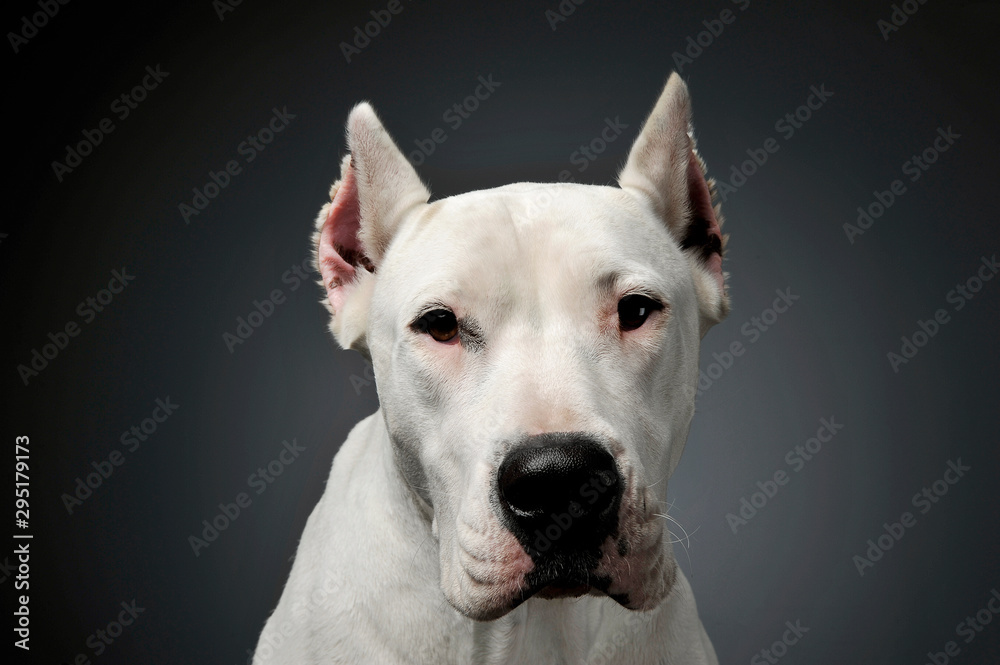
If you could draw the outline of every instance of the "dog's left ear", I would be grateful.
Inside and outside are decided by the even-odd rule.
[[[624,189],[633,191],[649,202],[689,260],[695,282],[701,316],[701,334],[723,319],[730,309],[722,260],[726,238],[721,231],[722,218],[719,205],[714,205],[715,182],[706,178],[706,167],[697,153],[691,121],[691,103],[686,85],[677,73],[673,72],[631,149],[627,162],[619,177],[619,185]]]

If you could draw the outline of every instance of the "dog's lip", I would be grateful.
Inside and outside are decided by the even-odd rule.
[[[584,595],[593,590],[592,586],[585,584],[581,584],[568,581],[559,581],[557,580],[538,590],[535,594],[540,598],[546,599],[569,598],[578,597]]]

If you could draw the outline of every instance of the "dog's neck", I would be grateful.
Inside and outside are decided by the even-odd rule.
[[[587,620],[594,617],[593,611],[601,599],[594,598],[541,600],[534,597],[500,619],[488,622],[476,622],[473,626],[473,662],[478,665],[516,663],[544,654],[560,654],[561,662],[568,663],[585,663],[598,635],[592,629],[599,625]]]

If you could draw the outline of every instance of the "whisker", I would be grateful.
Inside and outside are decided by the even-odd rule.
[[[700,527],[695,528],[690,534],[681,523],[670,515],[665,513],[654,513],[654,516],[662,518],[677,525],[684,534],[684,538],[679,538],[668,528],[668,535],[676,539],[670,540],[671,544],[681,543],[683,547],[686,555],[689,561],[689,565],[693,565],[690,555],[690,538]]]
[[[660,479],[646,486],[647,490],[648,489],[663,481],[664,479],[665,478],[660,478]]]
[[[444,491],[444,490],[427,487],[423,487],[410,484],[411,488],[419,490],[424,490],[430,493],[438,494],[444,496],[449,496],[454,497],[461,498],[461,495]]]
[[[414,566],[416,557],[423,545],[431,536],[429,535],[422,539],[420,543],[416,549],[412,558],[409,570],[412,574],[413,566]]]
[[[699,527],[688,533],[681,523],[670,515],[669,514],[653,513],[654,516],[663,518],[677,525],[684,533],[684,538],[679,538],[676,540],[670,542],[675,543],[680,543],[684,545],[685,549],[689,549],[690,545],[690,536],[697,532]],[[671,535],[676,537],[676,534],[674,534],[668,529]]]

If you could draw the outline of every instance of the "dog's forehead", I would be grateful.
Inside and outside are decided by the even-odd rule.
[[[446,198],[430,204],[423,216],[429,233],[443,232],[450,238],[485,236],[513,236],[520,240],[540,241],[552,234],[569,233],[577,237],[583,244],[599,239],[610,231],[623,229],[628,222],[634,222],[645,215],[645,211],[633,195],[616,187],[585,185],[569,183],[549,184],[518,183],[492,189],[475,191]],[[462,233],[455,233],[454,222],[464,223]]]
[[[642,274],[654,279],[683,268],[680,254],[664,226],[636,196],[619,188],[566,183],[545,185],[521,183],[493,189],[472,192],[435,201],[407,220],[386,260],[386,269],[400,275],[416,291],[443,290],[465,294],[474,290],[510,291],[521,281],[536,290],[542,285],[575,284],[578,289],[613,273]]]

